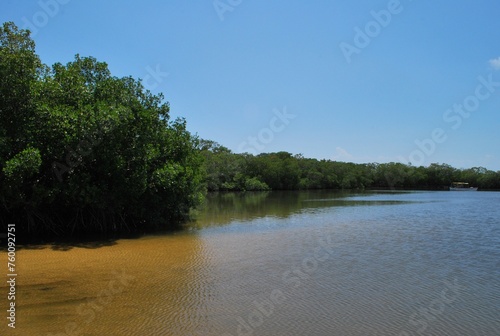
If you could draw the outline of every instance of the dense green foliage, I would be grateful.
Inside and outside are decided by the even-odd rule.
[[[198,149],[198,139],[187,132],[184,119],[169,121],[169,106],[160,95],[154,95],[145,90],[141,82],[132,78],[118,78],[111,76],[106,64],[90,57],[84,58],[77,55],[74,61],[64,65],[57,63],[50,68],[42,64],[35,52],[35,46],[27,31],[19,30],[13,23],[5,23],[0,31],[0,218],[3,223],[13,222],[27,234],[52,232],[58,234],[102,231],[117,231],[124,228],[167,227],[186,214],[202,197],[203,159]]]
[[[489,171],[484,168],[457,169],[445,164],[432,164],[428,167],[418,167],[397,163],[375,164],[359,164],[324,160],[310,159],[284,152],[260,154],[256,156],[248,154],[238,154],[232,153],[226,148],[210,141],[202,141],[202,151],[205,157],[205,162],[207,173],[207,189],[213,191],[259,190],[326,189],[358,189],[373,188],[396,189],[446,189],[453,181],[462,181],[469,182],[471,186],[478,186],[482,189],[500,189],[500,172]]]

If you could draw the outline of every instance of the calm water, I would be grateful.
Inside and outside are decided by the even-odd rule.
[[[5,316],[0,329],[0,335],[271,335],[361,335],[454,335],[500,335],[500,193],[472,192],[390,192],[350,193],[328,192],[273,192],[210,195],[206,205],[184,232],[111,242],[97,246],[62,247],[42,246],[21,249],[18,254],[17,328],[7,331]],[[6,306],[6,284],[1,286],[4,317]]]

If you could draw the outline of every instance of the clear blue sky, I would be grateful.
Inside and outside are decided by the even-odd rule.
[[[124,1],[68,0],[16,1],[4,0],[0,14],[1,21],[13,21],[21,27],[31,25],[39,54],[44,63],[69,62],[77,53],[105,61],[114,75],[144,78],[146,87],[156,93],[162,92],[170,103],[172,117],[182,116],[187,119],[189,130],[203,138],[217,141],[234,151],[267,152],[283,150],[310,157],[357,162],[410,162],[414,164],[447,163],[459,168],[480,166],[500,171],[500,2],[493,0],[436,1],[410,0],[311,1],[227,0]],[[277,112],[294,116],[283,120],[276,117]],[[415,141],[422,141],[420,149]]]

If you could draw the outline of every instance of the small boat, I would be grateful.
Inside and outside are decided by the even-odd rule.
[[[476,187],[469,187],[469,183],[463,182],[453,182],[449,189],[451,191],[476,191],[479,189]]]

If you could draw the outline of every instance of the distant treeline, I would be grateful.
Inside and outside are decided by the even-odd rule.
[[[268,153],[257,155],[232,153],[229,149],[212,141],[201,141],[201,149],[205,159],[207,190],[212,191],[266,190],[331,189],[365,189],[372,188],[395,189],[447,189],[453,181],[463,181],[483,189],[500,189],[500,171],[494,172],[482,167],[478,167],[467,169],[457,169],[447,164],[434,163],[427,167],[398,163],[386,163],[382,164],[374,163],[361,164],[305,158],[301,155],[293,155],[287,152]]]

